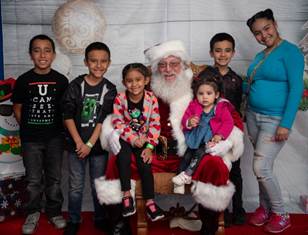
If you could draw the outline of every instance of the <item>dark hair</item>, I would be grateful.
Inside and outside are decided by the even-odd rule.
[[[252,27],[255,21],[258,19],[267,18],[265,19],[272,20],[274,22],[275,22],[274,15],[273,16],[273,11],[270,9],[265,9],[267,10],[257,12],[257,13],[247,20],[246,25],[247,23],[247,25],[250,29],[252,32]]]
[[[193,81],[192,86],[193,92],[196,97],[196,95],[200,86],[203,85],[210,85],[214,90],[216,94],[217,92],[221,93],[221,88],[222,86],[221,81],[221,77],[215,72],[215,68],[208,66],[206,69],[201,72],[197,78]]]
[[[144,77],[150,77],[151,75],[150,71],[146,66],[141,63],[132,63],[128,64],[123,68],[122,72],[122,76],[123,82],[126,76],[127,76],[128,72],[132,70],[136,70],[141,73]]]
[[[90,44],[86,47],[85,52],[85,60],[88,60],[88,55],[91,51],[96,50],[102,50],[106,52],[107,52],[109,59],[110,61],[111,55],[110,50],[108,46],[104,43],[100,42],[94,42]]]
[[[218,33],[213,36],[210,41],[210,51],[212,52],[214,48],[215,43],[220,42],[225,40],[230,42],[231,44],[232,42],[232,47],[234,51],[235,47],[235,41],[234,39],[230,34],[222,32],[223,33]]]
[[[29,54],[31,54],[33,48],[33,44],[35,40],[46,40],[50,42],[52,47],[53,52],[55,52],[55,45],[53,40],[48,36],[44,34],[39,34],[41,35],[37,35],[32,38],[29,43]]]

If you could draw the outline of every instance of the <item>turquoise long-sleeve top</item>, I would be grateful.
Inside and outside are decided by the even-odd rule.
[[[265,60],[259,67],[256,72],[250,88],[248,100],[248,107],[254,112],[272,116],[281,116],[280,126],[290,129],[294,121],[303,92],[304,86],[303,82],[304,62],[303,54],[297,46],[285,40],[283,40],[268,56]],[[248,69],[247,76],[249,77],[257,63],[264,58],[265,54],[264,51],[260,51],[255,57]]]

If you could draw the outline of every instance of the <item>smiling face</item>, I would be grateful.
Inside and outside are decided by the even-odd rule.
[[[196,97],[198,101],[202,106],[204,111],[207,112],[209,112],[214,105],[215,101],[219,96],[219,92],[215,92],[213,86],[207,84],[203,84],[199,86],[199,87],[196,94]]]
[[[171,55],[165,58],[161,59],[159,63],[158,64],[158,72],[163,76],[166,81],[174,81],[177,77],[183,70],[182,61],[180,58]]]
[[[34,64],[34,71],[39,74],[46,74],[50,72],[51,66],[52,63],[55,58],[55,52],[53,49],[51,42],[47,40],[46,40],[37,39],[33,41],[30,56]]]
[[[231,60],[234,55],[234,52],[233,45],[230,41],[224,40],[223,41],[219,41],[214,44],[213,46],[213,50],[209,52],[211,56],[214,60],[214,66],[219,67],[227,67]]]
[[[280,37],[277,29],[277,25],[275,21],[265,18],[258,18],[260,19],[256,19],[251,28],[251,30],[254,35],[256,39],[261,45],[265,45],[269,49],[275,46],[280,41]]]
[[[136,69],[131,69],[133,70],[128,71],[123,81],[123,83],[127,89],[128,93],[130,98],[134,100],[138,100],[142,98],[143,96],[144,91],[145,87],[149,82],[149,77],[146,77]]]
[[[89,73],[89,77],[93,79],[102,79],[103,75],[106,73],[108,68],[110,64],[110,60],[109,55],[105,50],[93,50],[89,52],[88,51],[87,59],[84,60],[85,65],[88,67]]]

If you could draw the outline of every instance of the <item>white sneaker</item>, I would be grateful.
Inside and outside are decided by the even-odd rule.
[[[191,179],[192,177],[188,175],[183,171],[181,173],[177,175],[172,178],[172,182],[177,185],[180,186],[180,185],[189,184],[191,183]]]
[[[58,215],[60,216],[56,216],[49,219],[50,223],[52,223],[57,229],[61,229],[66,227],[66,221],[63,217],[62,215]]]
[[[38,223],[40,216],[40,212],[35,212],[33,213],[28,215],[23,225],[22,226],[22,233],[25,234],[33,234],[38,225]]]
[[[178,185],[174,184],[173,192],[176,194],[184,194],[185,192],[185,185],[184,184],[182,185]]]

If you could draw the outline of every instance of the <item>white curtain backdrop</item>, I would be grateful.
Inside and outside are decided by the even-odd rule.
[[[240,75],[245,75],[247,67],[254,56],[262,48],[255,40],[246,25],[246,20],[258,11],[268,8],[272,9],[277,20],[281,36],[290,41],[297,44],[304,38],[308,30],[302,27],[308,19],[308,0],[298,0],[294,1],[286,0],[261,0],[257,1],[247,0],[152,0],[95,0],[5,0],[1,0],[3,23],[4,59],[5,77],[16,77],[31,68],[32,64],[27,53],[29,40],[32,36],[42,33],[47,34],[55,39],[55,34],[52,28],[53,17],[60,6],[65,3],[76,4],[95,4],[95,9],[99,11],[105,22],[105,31],[95,40],[101,40],[110,46],[112,63],[106,76],[122,90],[121,79],[121,70],[125,64],[133,62],[146,62],[143,55],[145,49],[157,43],[171,39],[179,39],[184,42],[194,63],[199,64],[213,64],[209,55],[209,40],[217,32],[227,32],[234,36],[236,43],[236,54],[230,66]],[[299,195],[308,193],[308,112],[299,112],[289,140],[279,155],[275,165],[275,172],[279,178],[284,199],[290,212],[302,212],[299,202]],[[258,190],[256,181],[252,171],[252,147],[246,140],[246,147],[241,164],[244,183],[244,205],[247,210],[254,210],[257,205],[257,198]],[[58,56],[54,66],[72,79],[78,75],[87,71],[83,63],[83,54],[73,54],[63,47],[58,46]],[[85,20],[89,17],[81,9],[75,12],[78,18],[71,18],[66,23],[80,27],[86,24]],[[98,27],[97,23],[103,20],[98,21],[94,20],[93,27]],[[91,29],[91,24],[86,28]],[[90,32],[88,38],[92,37]]]

